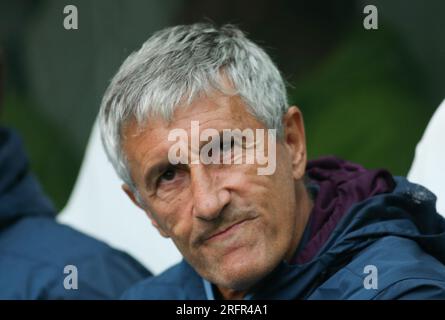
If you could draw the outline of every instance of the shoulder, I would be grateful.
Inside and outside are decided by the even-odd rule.
[[[94,259],[99,256],[103,257],[110,256],[124,257],[126,255],[119,251],[112,248],[105,243],[80,232],[66,225],[60,224],[51,218],[43,217],[30,217],[21,219],[12,225],[5,229],[0,234],[0,255],[17,256],[40,263],[59,266],[65,264],[70,261],[85,261],[89,259]]]
[[[417,242],[407,238],[395,236],[387,236],[377,241],[354,256],[350,262],[331,277],[314,292],[313,299],[324,299],[328,295],[333,294],[331,299],[394,299],[413,298],[418,299],[445,298],[445,266],[438,260],[423,249]]]
[[[417,242],[409,238],[393,236],[388,236],[377,242],[367,250],[357,264],[355,270],[359,272],[361,267],[366,264],[367,260],[372,265],[372,260],[376,260],[374,264],[377,271],[379,287],[373,298],[374,299],[435,299],[440,298],[445,299],[445,265],[430,253]]]
[[[125,292],[121,298],[125,300],[174,300],[197,299],[205,299],[205,296],[202,279],[184,260],[168,269],[159,275],[149,278],[138,283]]]
[[[8,286],[8,292],[18,291],[24,299],[57,299],[62,298],[71,299],[118,298],[126,288],[151,274],[134,259],[125,253],[114,249],[102,242],[81,233],[67,226],[58,223],[51,218],[41,217],[30,217],[21,219],[0,232],[0,283]],[[74,266],[78,274],[79,290],[64,290],[63,282],[66,275],[66,266]],[[11,267],[15,270],[14,275],[10,273]],[[2,294],[9,294],[5,290]]]

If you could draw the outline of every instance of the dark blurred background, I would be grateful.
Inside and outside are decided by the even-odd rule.
[[[238,24],[255,41],[264,47],[280,67],[289,85],[290,101],[302,108],[305,118],[310,158],[332,153],[372,168],[384,167],[399,175],[406,175],[412,161],[416,144],[433,112],[445,95],[445,1],[383,1],[335,1],[265,0],[248,1],[174,0],[151,1],[123,0],[35,0],[0,0],[0,50],[4,66],[4,88],[1,124],[14,127],[22,134],[34,171],[59,209],[63,208],[69,196],[76,178],[91,128],[97,113],[102,95],[110,79],[126,56],[141,45],[154,31],[167,26],[206,20],[220,24],[228,22]],[[379,30],[365,30],[363,26],[363,8],[369,4],[377,5]],[[71,3],[78,8],[79,30],[65,30],[63,8]]]

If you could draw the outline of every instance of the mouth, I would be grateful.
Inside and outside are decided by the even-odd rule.
[[[222,240],[227,237],[228,237],[238,229],[243,226],[248,222],[254,219],[255,218],[248,218],[250,219],[245,219],[235,223],[224,229],[216,232],[206,239],[205,242],[218,240]]]

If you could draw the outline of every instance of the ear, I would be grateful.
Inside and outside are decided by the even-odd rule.
[[[284,138],[284,143],[290,155],[292,163],[292,169],[294,178],[298,180],[302,178],[304,175],[306,167],[307,156],[304,125],[302,113],[297,106],[291,106],[286,113],[283,118]]]
[[[169,237],[160,227],[158,223],[154,218],[152,214],[145,205],[141,204],[137,199],[136,196],[130,187],[126,184],[122,184],[122,188],[123,190],[135,205],[144,211],[150,220],[153,226],[157,229],[161,236],[166,237],[164,238],[169,238]]]

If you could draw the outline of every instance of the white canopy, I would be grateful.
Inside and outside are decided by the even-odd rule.
[[[438,199],[437,204],[437,208],[438,212],[445,216],[445,99],[434,114],[427,127],[421,139],[416,148],[415,157],[411,168],[408,174],[408,179],[413,182],[423,185],[435,193]]]

